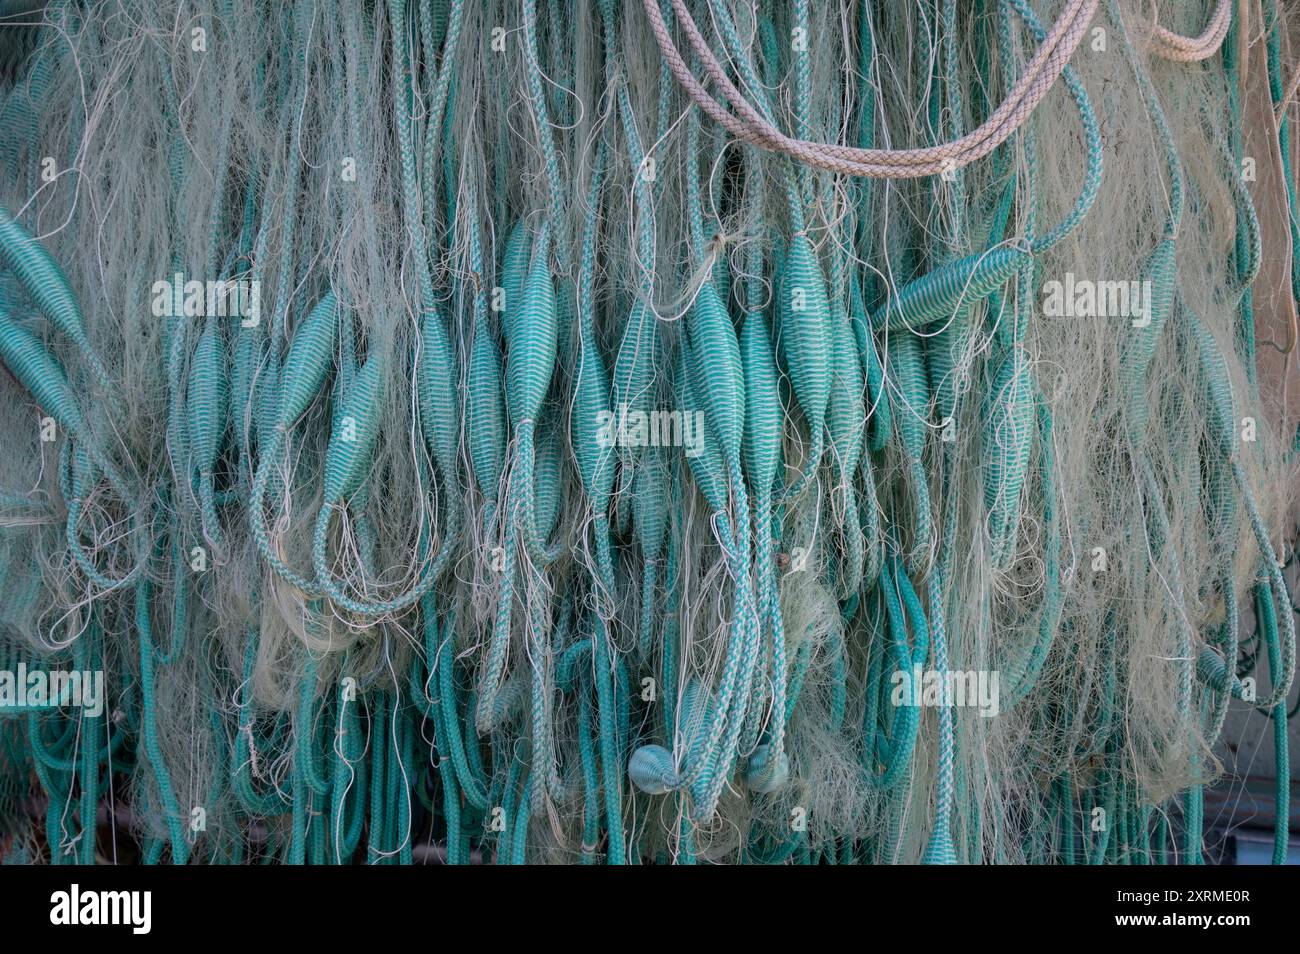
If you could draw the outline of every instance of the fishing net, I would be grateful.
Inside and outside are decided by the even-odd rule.
[[[1295,617],[1283,570],[1296,559],[1297,497],[1297,18],[1272,0],[930,0],[817,4],[804,0],[397,0],[333,3],[56,0],[0,5],[0,837],[9,860],[234,863],[1197,863],[1206,859],[1205,790],[1228,783],[1218,754],[1229,710],[1262,713],[1276,752],[1275,861],[1285,857]]]

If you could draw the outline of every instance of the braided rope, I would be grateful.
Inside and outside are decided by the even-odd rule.
[[[704,64],[708,77],[722,90],[741,118],[729,114],[706,92],[687,67],[671,38],[656,0],[643,0],[643,5],[660,50],[675,78],[707,114],[740,140],[793,157],[810,166],[844,174],[880,178],[921,178],[965,166],[988,154],[1008,139],[1026,120],[1062,72],[1085,33],[1100,0],[1071,0],[1006,100],[983,125],[960,139],[938,146],[907,150],[867,149],[788,138],[777,130],[744,99],[713,55],[682,0],[672,0],[676,15],[694,50]]]

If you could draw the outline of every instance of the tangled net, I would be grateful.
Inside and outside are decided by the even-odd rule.
[[[1287,708],[1295,667],[1295,619],[1284,573],[1296,540],[1295,317],[1300,285],[1296,207],[1295,28],[1273,1],[1002,0],[812,3],[807,0],[441,0],[281,4],[266,0],[56,0],[0,6],[0,673],[35,673],[64,689],[24,700],[0,687],[0,849],[10,860],[191,862],[1199,863],[1205,792],[1222,774],[1215,750],[1230,706],[1257,708],[1272,720],[1278,764],[1275,861],[1287,851]]]

